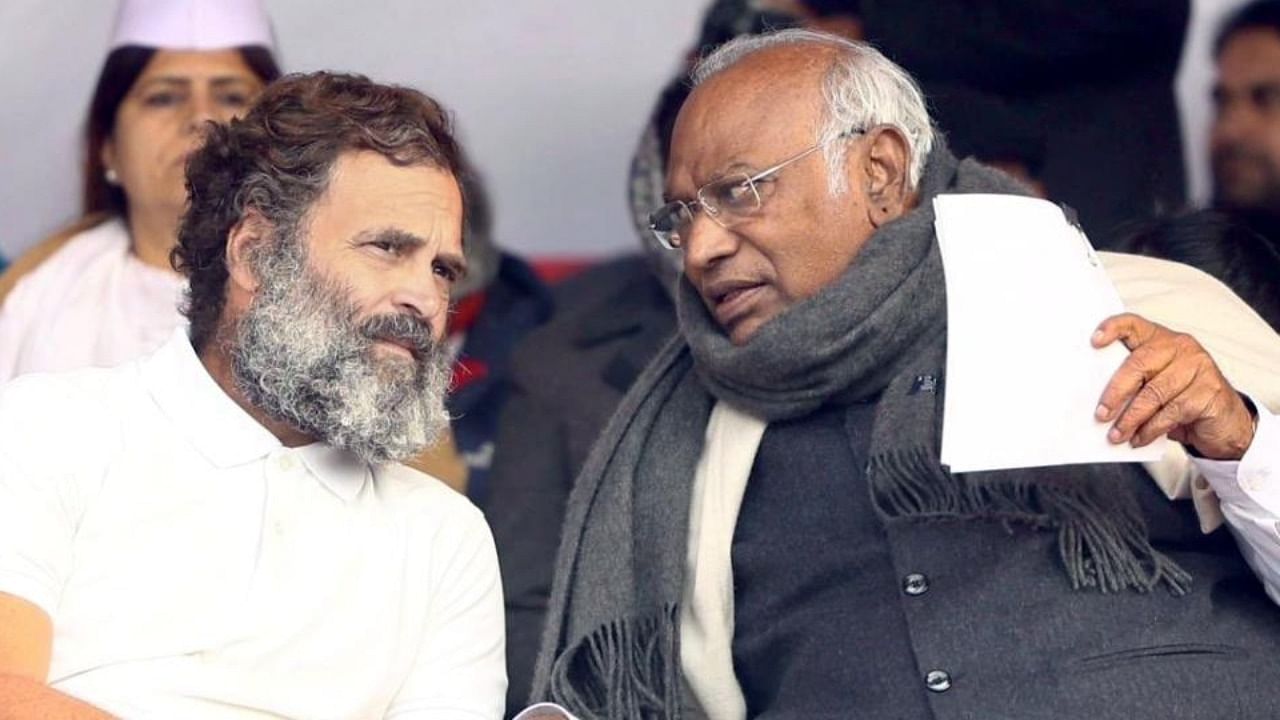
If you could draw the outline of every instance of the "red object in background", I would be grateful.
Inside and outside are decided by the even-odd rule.
[[[455,392],[470,384],[485,379],[489,374],[489,368],[487,363],[473,358],[460,358],[454,363],[450,388],[450,392]]]
[[[579,273],[597,263],[599,259],[576,257],[544,257],[528,259],[540,278],[549,285],[553,285],[563,281]]]
[[[555,284],[575,275],[594,264],[596,260],[582,258],[558,257],[531,260],[531,264],[540,278],[548,284]],[[466,332],[473,326],[485,307],[486,297],[485,292],[476,292],[458,301],[450,314],[447,331],[450,336]],[[488,364],[475,358],[460,357],[454,364],[450,391],[455,392],[488,376],[490,372]]]
[[[468,330],[475,322],[484,306],[486,297],[484,292],[476,292],[462,299],[455,304],[449,317],[447,332],[451,335]]]

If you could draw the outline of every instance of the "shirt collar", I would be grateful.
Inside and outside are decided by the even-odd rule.
[[[227,468],[261,460],[270,455],[297,452],[312,475],[334,494],[347,501],[355,497],[370,476],[368,465],[350,453],[319,442],[295,450],[284,448],[278,439],[227,395],[209,373],[193,349],[185,327],[175,331],[172,337],[151,356],[142,361],[142,374],[149,391],[160,409],[196,451],[216,467]]]
[[[341,499],[348,502],[356,498],[364,486],[371,478],[370,466],[352,453],[327,444],[317,442],[297,450],[308,470],[329,490]]]

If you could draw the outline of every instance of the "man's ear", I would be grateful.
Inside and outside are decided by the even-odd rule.
[[[911,207],[912,195],[908,187],[909,171],[911,157],[910,146],[904,134],[893,126],[879,126],[869,131],[865,144],[865,158],[862,178],[866,192],[868,217],[873,227],[878,227],[904,214]]]
[[[228,233],[225,254],[225,260],[231,288],[251,295],[256,292],[259,286],[259,279],[253,269],[252,258],[272,236],[273,226],[258,210],[251,207],[246,209],[239,222],[234,225]]]

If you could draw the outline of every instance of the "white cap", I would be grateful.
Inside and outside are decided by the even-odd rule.
[[[274,47],[270,22],[261,0],[121,0],[111,44],[112,48],[130,45],[177,50],[207,50],[243,46]]]

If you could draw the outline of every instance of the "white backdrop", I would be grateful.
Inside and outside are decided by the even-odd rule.
[[[494,198],[497,236],[500,243],[527,254],[597,256],[637,247],[625,202],[627,164],[651,105],[694,39],[704,4],[699,0],[469,0],[465,2],[430,2],[423,0],[268,0],[285,70],[335,69],[357,71],[379,80],[409,84],[437,97],[455,112],[460,135],[486,178]],[[0,0],[0,253],[12,257],[77,214],[79,131],[105,50],[116,5],[113,0]]]
[[[598,256],[628,249],[636,243],[625,208],[626,168],[632,148],[656,94],[694,38],[705,0],[473,0],[447,3],[418,0],[266,0],[277,30],[283,62],[289,71],[328,68],[359,71],[378,79],[410,84],[437,96],[455,111],[462,138],[486,176],[496,205],[497,238],[505,245],[526,254]],[[0,211],[0,252],[11,257],[76,215],[78,132],[104,52],[115,7],[114,0],[0,0]],[[1189,197],[1202,203],[1209,194],[1204,147],[1210,112],[1207,95],[1213,72],[1208,44],[1223,16],[1245,0],[1193,0],[1193,23],[1177,86],[1187,150]]]

